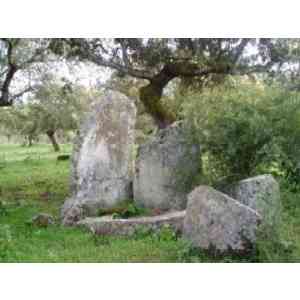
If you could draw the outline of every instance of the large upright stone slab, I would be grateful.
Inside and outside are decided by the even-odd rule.
[[[212,250],[220,253],[235,252],[247,252],[255,247],[257,229],[261,221],[261,216],[256,211],[249,207],[244,205],[228,196],[207,186],[198,186],[188,197],[188,203],[183,228],[183,235],[185,239],[189,240],[194,247],[200,248],[206,250]]]
[[[187,194],[193,188],[189,186],[201,170],[200,147],[189,142],[185,134],[184,129],[181,123],[175,123],[175,124],[161,131],[144,145],[140,146],[136,163],[136,169],[134,181],[134,199],[137,205],[140,206],[153,209],[154,208],[162,210],[178,210],[185,209],[187,201]]]
[[[279,185],[276,181],[272,175],[266,174],[246,179],[238,182],[225,189],[225,192],[233,198],[257,211],[262,215],[263,219],[263,223],[269,227],[269,229],[276,229],[277,226],[280,220],[281,205],[280,196],[280,190]]]
[[[99,208],[108,208],[113,207],[123,201],[132,198],[133,162],[134,132],[136,116],[136,109],[133,101],[129,99],[124,95],[118,92],[108,91],[96,105],[83,123],[75,143],[72,157],[71,182],[72,197],[65,202],[62,211],[62,216],[64,224],[70,224],[86,216],[96,215]]]

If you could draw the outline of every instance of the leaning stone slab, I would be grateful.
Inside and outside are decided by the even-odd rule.
[[[189,142],[186,137],[182,123],[177,123],[165,129],[158,132],[158,134],[139,148],[137,160],[135,165],[136,169],[134,181],[134,199],[137,205],[143,207],[151,209],[170,210],[181,210],[186,208],[187,199],[187,195],[192,189],[190,184],[200,172],[201,167],[200,158],[200,147]]]
[[[263,175],[259,176],[240,181],[226,189],[226,193],[243,204],[248,206],[257,211],[262,215],[264,224],[269,225],[269,229],[277,226],[280,220],[281,203],[280,198],[280,190],[278,184],[272,175]]]
[[[96,215],[97,209],[113,207],[123,201],[132,198],[133,162],[134,133],[136,114],[136,109],[133,101],[129,99],[124,95],[118,92],[108,91],[94,107],[88,116],[83,122],[76,140],[74,146],[72,158],[71,177],[71,188],[72,194],[71,198],[67,200],[62,210],[62,217],[70,223],[72,218],[76,221],[79,218],[83,218],[82,214],[89,216]]]
[[[109,235],[126,236],[130,236],[134,234],[138,228],[142,228],[141,227],[155,231],[159,230],[164,226],[170,226],[175,232],[182,233],[183,222],[185,214],[185,211],[179,211],[151,217],[142,217],[126,219],[113,219],[112,216],[107,216],[95,218],[86,218],[76,223],[76,225],[81,227],[85,227],[95,234],[100,235]]]
[[[226,195],[207,186],[198,186],[188,197],[188,203],[186,212],[186,216],[184,220],[183,237],[191,242],[194,247],[200,248],[206,250],[213,250],[222,253],[239,252],[246,252],[250,250],[254,247],[256,240],[256,231],[262,217],[254,210],[242,204]]]

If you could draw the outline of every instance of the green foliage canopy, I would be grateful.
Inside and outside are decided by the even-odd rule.
[[[290,92],[279,88],[275,86],[271,87],[251,84],[240,84],[237,89],[230,87],[220,87],[213,89],[206,89],[200,94],[189,94],[189,100],[184,103],[183,114],[188,124],[192,137],[198,139],[207,155],[208,159],[209,171],[215,179],[229,181],[245,178],[265,170],[271,170],[276,166],[291,174],[298,167],[300,158],[300,94],[296,92]]]

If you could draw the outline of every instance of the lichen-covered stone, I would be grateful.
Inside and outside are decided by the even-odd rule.
[[[77,222],[77,226],[85,227],[95,234],[100,235],[108,235],[131,236],[141,227],[145,229],[150,230],[156,231],[160,229],[164,226],[168,226],[178,233],[182,233],[183,222],[185,214],[185,211],[179,211],[151,217],[141,217],[126,219],[115,219],[111,216],[107,216],[95,218],[87,218]]]
[[[72,198],[73,197],[66,199],[63,206],[61,210],[61,214],[62,224],[66,226],[71,226],[73,225],[80,220],[84,218],[86,214],[84,212],[83,205],[86,201],[82,199],[76,197]]]
[[[245,252],[250,250],[255,245],[256,237],[256,231],[262,217],[254,210],[249,207],[210,187],[204,186],[198,186],[188,197],[188,203],[186,211],[186,216],[184,220],[183,234],[184,238],[190,241],[194,247],[196,247],[207,250],[214,250],[221,253],[232,252]]]
[[[54,219],[51,215],[43,213],[39,213],[32,218],[30,223],[35,226],[40,227],[47,227],[54,224]]]
[[[272,175],[263,175],[251,178],[240,181],[237,183],[232,185],[226,189],[226,193],[243,204],[246,205],[259,212],[263,218],[263,223],[270,229],[275,229],[280,221],[280,213],[281,209],[280,192],[279,186],[275,179],[274,179]]]
[[[124,95],[118,92],[108,91],[96,105],[81,126],[78,136],[75,141],[72,158],[71,179],[71,188],[72,194],[71,198],[67,200],[62,210],[62,216],[65,223],[70,223],[72,218],[76,220],[84,215],[96,215],[98,208],[105,208],[112,207],[132,197],[133,160],[134,133],[136,114],[136,109],[133,101],[129,99]]]
[[[139,148],[136,164],[136,169],[134,181],[134,201],[140,206],[153,209],[154,208],[164,210],[178,210],[185,209],[187,200],[187,193],[191,191],[192,187],[190,185],[197,175],[199,175],[201,163],[200,162],[200,147],[190,143],[186,137],[183,126],[179,123],[175,124],[161,131],[150,140]]]

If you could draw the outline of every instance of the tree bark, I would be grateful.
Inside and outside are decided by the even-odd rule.
[[[13,46],[12,42],[7,39],[1,39],[7,43],[7,51],[8,69],[4,80],[0,89],[1,93],[0,100],[0,107],[3,106],[10,106],[12,105],[12,101],[10,101],[9,94],[9,88],[15,74],[18,70],[19,69],[16,64],[15,65],[12,61]]]
[[[166,107],[161,103],[161,99],[163,90],[163,87],[154,83],[155,82],[151,82],[149,85],[145,86],[140,89],[140,99],[143,103],[147,112],[152,116],[160,129],[165,128],[176,120],[176,117],[174,113],[166,109]]]
[[[55,131],[51,130],[48,130],[46,133],[53,147],[55,152],[59,152],[60,150],[59,144],[57,142],[55,135]]]
[[[213,73],[220,74],[229,73],[227,66],[222,66],[222,68],[215,68],[205,69],[199,70],[199,68],[196,64],[185,62],[179,63],[172,63],[165,65],[163,69],[151,79],[149,80],[149,84],[141,88],[139,96],[145,107],[148,113],[151,114],[160,129],[164,128],[176,121],[176,116],[174,112],[170,111],[165,107],[161,101],[163,90],[168,83],[175,78],[180,76],[187,77],[204,77],[208,75]]]

